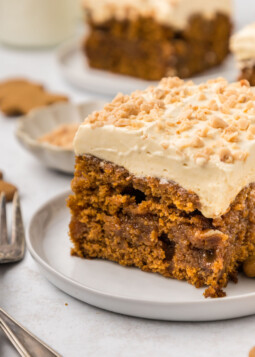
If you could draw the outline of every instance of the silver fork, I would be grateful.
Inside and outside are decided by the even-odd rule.
[[[0,263],[5,263],[16,262],[22,259],[25,253],[25,236],[18,192],[16,192],[13,199],[12,235],[8,240],[8,236],[6,214],[6,198],[4,193],[1,193],[0,198]],[[7,314],[4,310],[0,308],[0,327],[9,339],[10,341],[22,357],[60,357],[60,355],[31,333],[22,326]]]
[[[0,263],[5,263],[16,262],[20,260],[24,257],[25,251],[25,236],[23,223],[18,192],[16,192],[13,199],[13,206],[12,229],[12,233],[9,241],[8,236],[6,216],[6,198],[4,193],[1,193],[0,200]]]
[[[2,309],[0,307],[0,326],[4,332],[18,352],[22,357],[60,357],[62,356],[52,349],[38,338],[31,333],[11,317]]]

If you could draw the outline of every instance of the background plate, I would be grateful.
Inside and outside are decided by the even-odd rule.
[[[101,110],[104,106],[105,102],[96,100],[98,101],[88,101],[84,103],[76,104],[69,102],[57,103],[30,111],[27,115],[22,116],[18,120],[16,132],[16,136],[21,145],[37,158],[41,163],[47,167],[63,172],[73,174],[75,163],[75,155],[72,149],[52,145],[46,142],[42,143],[38,141],[38,138],[46,134],[59,127],[59,125],[71,123],[81,123],[92,111]]]
[[[159,82],[141,80],[132,77],[115,74],[101,70],[91,69],[88,65],[86,58],[81,48],[81,40],[74,40],[67,42],[60,46],[57,51],[57,61],[62,74],[68,82],[85,90],[109,96],[114,96],[119,92],[127,94],[138,89],[143,89],[151,85],[157,84]],[[221,76],[225,78],[229,81],[234,81],[237,79],[238,73],[233,57],[230,55],[224,62],[223,64],[210,70],[206,71],[201,75],[191,78],[195,83],[199,83],[209,79]]]
[[[168,279],[156,274],[143,272],[136,268],[126,268],[114,263],[100,260],[87,260],[70,256],[70,245],[68,234],[69,213],[65,201],[68,196],[69,192],[64,193],[50,200],[36,212],[32,218],[28,231],[28,247],[32,255],[39,265],[44,275],[56,286],[70,295],[90,304],[104,309],[128,315],[154,319],[188,321],[204,321],[224,319],[239,317],[255,313],[255,280],[240,276],[238,284],[228,283],[226,298],[208,299],[203,298],[203,288],[197,289],[185,282]]]

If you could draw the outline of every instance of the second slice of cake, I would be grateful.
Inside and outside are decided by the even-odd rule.
[[[249,81],[250,85],[254,86],[255,84],[255,27],[255,23],[246,26],[238,32],[232,36],[230,43],[230,47],[232,52],[236,58],[239,69],[240,70],[239,79],[245,79]]]
[[[246,81],[229,84],[222,78],[198,85],[175,78],[167,78],[162,80],[158,86],[135,92],[129,96],[119,95],[101,111],[91,114],[80,127],[75,139],[76,165],[72,188],[73,192],[68,201],[71,212],[70,235],[73,245],[73,253],[81,257],[108,259],[127,266],[135,266],[145,271],[157,272],[167,277],[186,280],[197,287],[207,285],[206,296],[224,296],[222,289],[230,279],[236,279],[238,267],[254,250],[255,233],[255,94]]]
[[[91,67],[150,80],[158,80],[165,76],[171,76],[176,75],[184,79],[221,63],[229,52],[229,40],[232,24],[232,0],[129,0],[83,0],[84,9],[86,13],[89,26],[89,33],[84,43],[84,50]]]

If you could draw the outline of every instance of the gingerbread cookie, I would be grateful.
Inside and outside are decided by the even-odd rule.
[[[64,101],[68,101],[68,98],[66,96],[53,94],[47,92],[41,84],[30,82],[26,80],[20,79],[13,79],[0,83],[0,109],[5,115],[10,116],[25,114],[29,112],[32,109],[43,106],[52,104],[56,102]]]
[[[4,179],[3,178],[3,173],[0,169],[0,180]]]
[[[14,195],[17,190],[17,188],[13,185],[9,183],[2,180],[0,180],[0,195],[2,192],[6,194],[6,199],[8,202],[13,200]]]

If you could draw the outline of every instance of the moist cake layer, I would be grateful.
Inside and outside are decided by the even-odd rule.
[[[149,80],[158,80],[165,76],[177,76],[186,78],[220,64],[228,54],[231,29],[232,0],[144,0],[102,0],[98,1],[90,0],[83,0],[84,6],[90,30],[84,42],[84,49],[89,65],[93,68],[101,69],[115,73],[127,75]]]
[[[227,284],[229,279],[235,280],[239,264],[243,261],[254,251],[255,235],[255,188],[253,183],[242,190],[231,205],[229,212],[220,218],[212,219],[205,218],[199,211],[200,204],[197,195],[185,190],[177,184],[164,182],[152,177],[140,178],[131,174],[124,168],[88,155],[76,157],[76,165],[75,176],[72,182],[72,189],[74,194],[69,197],[68,203],[72,216],[70,227],[70,236],[73,243],[73,253],[81,257],[92,258],[101,258],[115,261],[122,265],[135,266],[145,271],[155,272],[167,277],[186,280],[197,287],[205,285],[209,286],[204,296],[216,297],[225,295],[221,289]]]
[[[102,23],[114,18],[119,21],[122,21],[127,19],[134,20],[138,17],[153,18],[159,23],[179,29],[183,29],[186,27],[190,17],[195,14],[201,14],[206,18],[212,19],[217,13],[220,13],[230,16],[232,12],[232,0],[171,0],[96,0],[83,0],[84,7],[88,12],[90,17],[94,23]]]
[[[189,19],[187,26],[182,30],[176,30],[174,27],[160,24],[152,17],[138,17],[133,20],[128,19],[119,21],[114,18],[99,24],[94,22],[89,17],[90,32],[83,45],[86,56],[91,67],[105,70],[121,74],[133,76],[149,80],[158,80],[163,77],[177,75],[183,78],[189,77],[204,70],[212,67],[222,62],[228,53],[229,39],[232,27],[230,18],[226,15],[218,12],[213,18],[207,19],[200,13],[194,14]]]
[[[89,116],[79,128],[74,142],[75,152],[77,156],[89,154],[125,168],[129,173],[139,177],[152,177],[160,179],[162,183],[174,182],[186,190],[195,193],[199,200],[199,208],[204,217],[211,218],[219,217],[227,212],[239,192],[255,180],[255,96],[254,91],[246,81],[229,84],[223,79],[214,80],[197,86],[190,82],[185,82],[176,78],[162,79],[158,87],[151,87],[144,91],[137,91],[129,96],[119,95],[100,112],[96,112]]]

